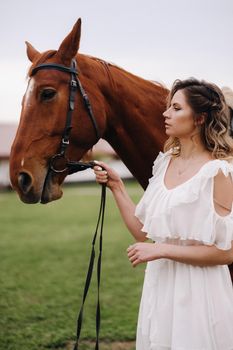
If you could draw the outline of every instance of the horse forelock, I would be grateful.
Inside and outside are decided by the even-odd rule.
[[[56,50],[48,50],[48,51],[41,53],[41,54],[33,63],[29,69],[27,76],[28,77],[30,77],[32,73],[32,70],[38,65],[43,63],[47,60],[53,57],[57,52]]]

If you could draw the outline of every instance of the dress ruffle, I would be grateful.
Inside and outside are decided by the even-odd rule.
[[[153,176],[149,179],[149,184],[142,198],[136,208],[135,215],[143,224],[142,231],[147,233],[147,237],[155,241],[163,242],[168,239],[195,240],[207,245],[215,245],[220,249],[226,250],[231,248],[231,243],[233,239],[233,206],[230,213],[225,216],[220,216],[215,210],[213,200],[213,179],[218,173],[220,169],[226,177],[231,174],[233,180],[233,165],[227,161],[217,159],[209,161],[203,165],[196,175],[182,184],[170,190],[165,187],[164,181],[164,177],[170,158],[170,152],[164,153],[160,152],[154,163],[152,171]]]

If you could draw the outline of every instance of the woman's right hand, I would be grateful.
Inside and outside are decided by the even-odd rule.
[[[119,188],[121,187],[122,181],[120,177],[117,172],[110,167],[105,163],[100,161],[95,161],[96,164],[93,169],[96,177],[96,182],[100,183],[98,184],[103,184],[105,183],[107,187],[108,187],[112,190]]]

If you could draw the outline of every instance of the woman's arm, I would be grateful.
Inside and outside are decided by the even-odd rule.
[[[233,243],[231,249],[227,250],[221,250],[214,246],[199,245],[197,246],[183,246],[164,243],[136,243],[127,249],[129,259],[133,266],[135,266],[141,263],[159,259],[162,258],[166,258],[175,261],[196,266],[209,266],[231,264],[233,261]]]
[[[105,171],[101,168],[98,165],[94,167],[94,171],[96,176],[96,181],[101,184],[102,183],[106,183],[107,187],[109,187],[112,192],[121,215],[128,229],[133,236],[137,241],[142,242],[146,240],[145,234],[141,230],[143,226],[139,220],[134,216],[135,210],[135,205],[129,196],[126,190],[123,182],[117,173],[111,168],[106,164],[102,162],[97,162],[100,166],[104,167]]]
[[[205,245],[193,246],[181,246],[168,244],[164,244],[161,247],[164,257],[176,261],[188,264],[200,266],[207,266],[220,265],[231,264],[233,261],[233,244],[231,249],[227,250],[223,250],[219,249],[214,245],[210,246]]]
[[[123,181],[119,187],[112,190],[113,195],[122,217],[128,229],[136,240],[140,242],[147,240],[144,233],[141,230],[143,226],[140,221],[136,218],[134,214],[135,212],[135,205],[131,199],[126,191]]]
[[[214,181],[214,187],[213,196],[214,206],[216,211],[220,216],[224,216],[229,214],[231,211],[233,199],[233,180],[231,176],[230,175],[226,176],[221,172],[223,171],[219,171],[217,175],[215,176]]]

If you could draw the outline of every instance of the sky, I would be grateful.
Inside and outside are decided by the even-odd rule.
[[[41,0],[36,2],[29,0],[9,0],[0,2],[0,41],[1,45],[0,54],[0,123],[18,123],[20,115],[22,97],[27,87],[26,73],[30,65],[26,55],[25,41],[29,41],[37,50],[42,52],[51,49],[57,49],[64,37],[68,34],[79,17],[82,19],[82,30],[80,48],[80,52],[98,57],[114,63],[131,72],[146,79],[162,81],[169,89],[176,78],[183,79],[191,76],[213,82],[220,86],[228,86],[233,88],[233,0],[117,0],[113,1],[109,0]]]

